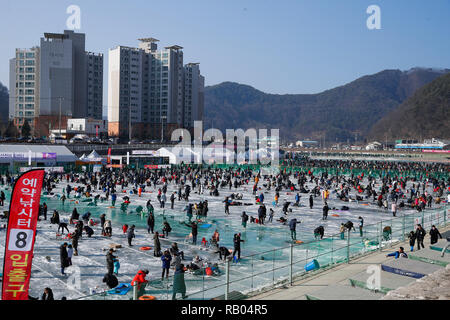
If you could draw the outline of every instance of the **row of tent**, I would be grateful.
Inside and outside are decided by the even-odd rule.
[[[202,160],[206,163],[222,162],[231,162],[235,159],[235,155],[233,151],[225,148],[206,148],[199,152],[193,148],[183,147],[177,147],[170,148],[161,148],[153,153],[151,156],[156,157],[169,157],[169,164],[192,163],[198,163]],[[238,161],[243,162],[253,159],[272,159],[273,157],[271,152],[266,149],[259,149],[253,151],[253,150],[237,153],[236,157]],[[79,159],[79,161],[86,162],[99,162],[106,163],[106,158],[102,158],[95,150],[88,155],[83,154]]]

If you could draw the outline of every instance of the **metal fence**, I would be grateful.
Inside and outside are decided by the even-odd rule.
[[[301,243],[291,243],[286,246],[267,251],[259,252],[250,256],[243,256],[240,262],[226,261],[218,264],[219,275],[208,276],[202,268],[196,275],[186,273],[185,278],[187,300],[224,299],[242,299],[247,296],[275,288],[280,286],[291,285],[296,280],[328,269],[343,263],[349,263],[351,260],[382,249],[392,247],[396,244],[407,239],[410,231],[414,231],[416,225],[420,224],[428,231],[433,224],[437,227],[443,227],[449,224],[450,216],[450,205],[436,209],[422,211],[396,217],[365,226],[361,230],[355,229],[320,239]],[[173,276],[163,280],[150,280],[145,290],[145,295],[151,295],[159,299],[172,299]],[[105,292],[79,298],[83,300],[138,299],[137,288],[132,288],[128,294],[120,297],[109,295]]]

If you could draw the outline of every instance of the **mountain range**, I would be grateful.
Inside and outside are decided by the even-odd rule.
[[[231,82],[226,82],[205,88],[205,110],[204,121],[206,127],[212,126],[225,132],[226,128],[267,128],[280,129],[281,140],[310,139],[325,140],[330,142],[367,139],[373,126],[413,95],[416,91],[439,77],[449,73],[450,69],[436,69],[414,68],[406,71],[396,70],[385,70],[372,75],[364,76],[344,85],[316,94],[286,94],[282,95],[265,93],[250,86]],[[423,132],[422,136],[427,136],[427,132]],[[373,136],[377,135],[372,131]]]
[[[369,138],[384,141],[384,137],[403,138],[408,138],[420,140],[433,137],[450,138],[450,73],[447,73],[419,89],[408,99],[373,125],[369,133]]]

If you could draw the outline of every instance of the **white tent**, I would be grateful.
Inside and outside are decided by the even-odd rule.
[[[84,154],[78,159],[81,160],[85,160],[86,158],[86,154]]]
[[[179,146],[178,146],[171,148],[171,153],[175,156],[176,160],[176,163],[179,164],[182,162],[187,163],[199,163],[201,160],[201,153],[195,152],[192,148]]]
[[[92,162],[99,162],[103,161],[103,159],[94,149],[88,156],[83,159]]]
[[[155,155],[155,156],[162,157],[168,157],[169,159],[169,163],[172,164],[176,164],[176,157],[172,152],[165,148],[161,148],[159,149],[158,149]]]

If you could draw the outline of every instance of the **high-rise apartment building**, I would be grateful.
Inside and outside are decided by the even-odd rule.
[[[10,60],[10,94],[11,98],[9,101],[9,118],[14,121],[14,123],[20,130],[26,119],[29,122],[30,126],[34,126],[34,119],[39,113],[39,105],[40,101],[39,96],[40,92],[39,87],[40,57],[40,47],[34,47],[30,49],[16,49],[15,58]]]
[[[88,52],[86,54],[87,61],[86,65],[87,69],[87,112],[86,117],[101,120],[103,111],[103,54],[100,54]]]
[[[46,33],[40,40],[40,46],[26,50],[17,49],[15,58],[10,61],[10,76],[11,88],[17,89],[10,105],[10,118],[14,118],[19,130],[25,118],[29,119],[34,135],[48,135],[49,131],[56,128],[65,128],[68,118],[85,118],[90,117],[98,119],[102,118],[103,55],[85,52],[85,34],[65,29],[64,33]],[[23,71],[23,78],[34,78],[34,85],[28,80],[21,81]],[[28,99],[28,103],[22,105],[22,100]],[[11,67],[15,63],[15,70]],[[34,54],[34,62],[31,57]],[[34,96],[28,95],[33,92]],[[27,83],[30,87],[26,89]]]
[[[110,136],[118,136],[124,138],[156,138],[160,139],[163,134],[167,139],[173,130],[180,127],[185,127],[185,68],[183,64],[183,48],[177,45],[166,47],[162,50],[157,50],[157,39],[151,38],[140,39],[141,43],[138,48],[119,46],[109,51],[108,82],[108,112],[109,132]],[[193,114],[204,107],[193,106],[200,101],[195,99],[190,106],[190,118],[200,119],[201,115]],[[195,90],[203,91],[204,82],[196,81]],[[196,71],[200,77],[198,63]]]

